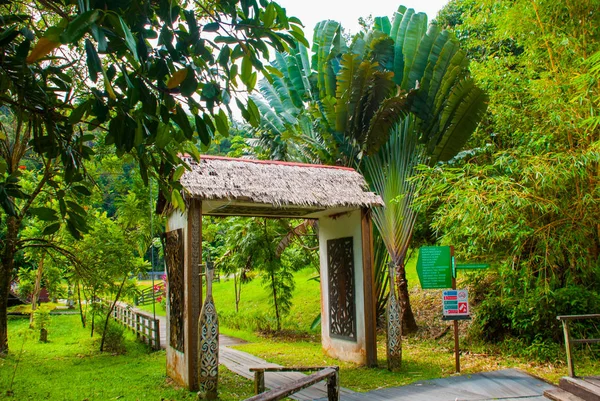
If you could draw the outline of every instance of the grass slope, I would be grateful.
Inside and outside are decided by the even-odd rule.
[[[98,350],[98,338],[91,338],[89,330],[81,327],[78,316],[52,316],[49,337],[50,342],[45,344],[37,341],[36,333],[29,329],[27,319],[13,319],[9,321],[9,346],[11,351],[8,357],[0,360],[0,399],[19,400],[101,401],[114,400],[134,401],[139,400],[197,400],[196,394],[176,387],[167,380],[165,369],[165,351],[150,352],[144,344],[137,342],[130,336],[127,342],[127,353],[123,355],[100,354]],[[253,394],[253,383],[222,368],[220,372],[220,400],[237,400],[249,397]]]

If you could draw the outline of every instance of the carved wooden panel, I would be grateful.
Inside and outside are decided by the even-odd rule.
[[[207,260],[207,294],[201,312],[198,325],[199,335],[199,358],[200,362],[199,373],[199,381],[200,393],[204,399],[217,399],[219,354],[219,328],[218,317],[212,294],[212,287],[214,271],[213,263]]]
[[[185,308],[184,299],[184,246],[183,229],[171,231],[165,233],[165,258],[167,266],[167,271],[169,302],[170,345],[177,350],[181,352],[185,352],[184,343],[184,312]]]
[[[356,315],[353,241],[352,237],[327,240],[328,279],[329,289],[329,332],[332,337],[336,337],[348,340],[356,341]]]
[[[387,307],[387,356],[388,370],[395,372],[399,371],[401,369],[402,361],[402,350],[401,327],[401,309],[396,295],[395,278],[395,266],[393,262],[390,262],[389,270],[390,288]]]

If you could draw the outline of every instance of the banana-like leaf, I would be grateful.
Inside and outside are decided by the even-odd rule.
[[[312,88],[310,83],[309,78],[312,72],[310,65],[310,61],[307,48],[303,45],[299,45],[297,51],[294,55],[295,58],[302,74],[301,78],[306,92],[305,93],[308,99],[313,99]]]
[[[378,151],[380,147],[388,141],[392,127],[396,125],[402,117],[409,113],[409,109],[407,102],[407,96],[395,96],[384,100],[375,114],[370,120],[370,125],[365,140],[365,155],[371,155]]]
[[[375,17],[374,20],[374,29],[382,32],[389,36],[390,34],[391,28],[391,24],[389,18],[386,16],[382,17]]]
[[[403,76],[400,87],[405,90],[414,89],[414,82],[410,83],[409,80],[410,73],[416,58],[420,44],[427,31],[427,15],[424,13],[415,13],[412,16],[407,27],[402,46],[402,50],[404,61],[404,69]]]
[[[381,69],[390,71],[393,69],[394,57],[394,43],[391,38],[382,32],[378,31],[375,31],[371,34],[369,34],[366,40],[370,50],[369,59],[374,62],[378,63]]]
[[[408,9],[403,14],[397,13],[395,17],[394,25],[399,17],[401,19],[396,34],[391,37],[393,38],[395,43],[394,62],[394,66],[393,70],[394,74],[394,80],[397,85],[402,85],[405,63],[405,58],[403,48],[408,26],[412,17],[415,13],[413,9]]]
[[[261,80],[258,85],[258,88],[262,96],[266,101],[274,110],[274,112],[278,114],[282,114],[286,110],[284,106],[284,99],[280,98],[278,93],[274,86],[266,80]]]
[[[429,101],[429,89],[431,81],[437,61],[445,45],[449,39],[449,35],[448,31],[443,31],[436,36],[436,37],[429,53],[427,56],[426,67],[420,80],[420,87],[417,95],[413,103],[413,107],[412,111],[424,121],[426,120],[428,115],[432,114],[432,107],[433,101]]]
[[[446,161],[452,158],[460,151],[476,128],[487,109],[488,99],[485,93],[480,89],[474,86],[469,85],[470,80],[465,80],[463,84],[458,85],[459,91],[464,94],[461,98],[461,102],[452,114],[450,121],[444,129],[439,141],[431,153],[430,162],[439,161]],[[463,86],[470,89],[461,89]]]
[[[456,83],[458,82],[468,74],[468,60],[465,53],[462,51],[457,51],[448,66],[446,72],[443,76],[443,79],[439,88],[435,96],[433,108],[434,112],[440,112],[443,103],[445,102]]]
[[[392,94],[395,87],[393,80],[393,72],[374,71],[368,79],[367,89],[368,93],[361,103],[360,109],[360,113],[355,120],[356,123],[355,128],[361,135],[354,135],[363,146],[370,149],[376,148],[381,144],[376,140],[377,136],[372,137],[373,144],[367,141],[367,137],[371,131],[374,123],[376,127],[383,127],[381,119],[386,114],[392,116],[388,113],[379,114],[381,117],[375,120],[375,117],[382,107],[388,108],[390,112],[395,111],[400,117],[400,110],[396,107],[391,107],[391,103],[386,103]]]
[[[402,18],[403,14],[405,13],[407,9],[406,7],[401,5],[395,13],[392,22],[392,27],[390,33],[391,38],[395,38],[397,35]]]
[[[336,98],[339,100],[336,105],[335,112],[336,116],[335,123],[335,129],[340,132],[345,132],[348,120],[350,97],[355,75],[362,60],[356,54],[344,54],[342,57],[341,68],[337,78]]]
[[[427,32],[421,40],[410,71],[408,75],[408,80],[403,90],[415,89],[417,85],[416,82],[418,81],[420,87],[422,85],[423,76],[427,67],[432,49],[434,43],[441,30],[437,24],[431,24],[429,27]]]
[[[349,47],[349,52],[353,54],[357,55],[361,57],[364,55],[368,47],[365,37],[364,32],[359,32],[353,39]]]
[[[317,118],[320,119],[321,125],[328,130],[335,130],[336,118],[336,108],[338,101],[336,97],[332,96],[327,96],[317,102],[319,114]]]
[[[448,40],[445,44],[435,64],[430,82],[429,81],[428,96],[428,103],[431,109],[433,109],[435,98],[448,68],[452,63],[454,56],[459,50],[458,42],[455,40]]]
[[[312,70],[316,71],[318,75],[318,84],[321,97],[330,96],[335,96],[335,72],[332,63],[334,58],[337,57],[344,47],[341,43],[342,39],[341,34],[341,25],[337,22],[328,20],[319,22],[315,27],[314,31],[312,51],[313,53],[311,65]]]

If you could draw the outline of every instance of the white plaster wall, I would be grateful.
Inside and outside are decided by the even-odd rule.
[[[321,293],[321,311],[322,343],[324,352],[333,358],[362,364],[366,364],[366,351],[364,305],[364,292],[361,220],[361,210],[351,212],[340,215],[335,218],[323,217],[319,219],[319,239],[320,261]],[[327,240],[353,236],[356,315],[356,325],[357,337],[356,342],[330,337],[329,332],[329,298],[327,256]]]
[[[189,382],[186,360],[186,355],[170,346],[170,328],[168,315],[170,317],[169,302],[167,302],[167,321],[166,338],[167,344],[166,348],[167,364],[167,375],[181,385],[186,386]],[[187,213],[183,213],[179,211],[175,211],[168,218],[166,226],[166,232],[179,229],[183,229],[184,247],[184,270],[187,275],[188,256]],[[188,326],[185,320],[186,315],[184,312],[184,326]],[[188,299],[186,293],[184,299]],[[185,342],[187,348],[187,337]],[[184,290],[187,292],[187,285]]]

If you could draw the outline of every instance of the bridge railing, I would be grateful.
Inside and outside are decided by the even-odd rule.
[[[255,374],[255,396],[245,400],[248,401],[278,401],[315,384],[323,380],[327,380],[327,397],[328,401],[339,401],[339,366],[332,366],[330,367],[270,367],[250,368],[249,370]],[[300,379],[269,391],[265,392],[264,375],[265,372],[306,372],[309,371],[316,371],[316,372]]]
[[[565,315],[557,316],[557,319],[562,323],[565,340],[566,355],[567,355],[568,372],[570,377],[575,377],[575,371],[572,353],[572,348],[573,344],[582,344],[600,343],[600,339],[573,339],[570,332],[569,323],[574,320],[591,319],[596,319],[600,318],[600,314],[588,314],[584,315]]]
[[[160,329],[159,320],[150,315],[140,311],[136,311],[127,305],[121,304],[116,304],[112,313],[114,319],[133,331],[139,339],[148,344],[155,350],[160,350]]]

